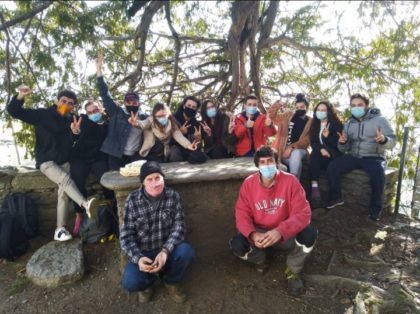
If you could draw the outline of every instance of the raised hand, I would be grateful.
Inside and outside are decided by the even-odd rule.
[[[187,150],[188,149],[192,151],[195,151],[197,149],[197,145],[201,142],[197,140],[194,140],[191,144],[187,146]]]
[[[376,130],[376,134],[375,141],[380,144],[385,142],[386,137],[384,136],[380,127],[379,126]]]
[[[211,129],[205,121],[199,124],[202,126],[202,127],[204,131],[207,135],[208,136],[210,137],[212,133],[211,130]]]
[[[81,116],[78,120],[76,116],[73,116],[73,121],[70,126],[72,133],[76,135],[79,134],[80,134],[80,127],[82,119],[82,117]]]
[[[324,129],[322,131],[322,136],[326,138],[328,137],[330,133],[329,131],[330,123],[328,123]]]
[[[98,53],[96,59],[96,70],[97,76],[102,76],[103,57],[104,56],[100,53]]]
[[[348,138],[347,134],[343,131],[344,132],[339,133],[341,132],[337,132],[338,136],[339,136],[338,141],[340,144],[344,144],[347,143],[348,139]]]
[[[230,117],[228,129],[228,133],[231,134],[233,133],[235,126],[235,117],[232,113],[232,116]]]
[[[323,147],[320,151],[320,152],[323,157],[329,158],[331,157],[330,153],[325,149]]]
[[[246,127],[248,128],[252,128],[254,124],[254,120],[253,122],[249,116],[248,119],[246,123]]]
[[[198,127],[194,127],[195,132],[194,133],[194,139],[200,141],[201,141],[202,137],[201,129],[199,125]]]
[[[268,127],[271,126],[272,122],[272,121],[267,114],[265,121],[265,125]]]
[[[128,120],[129,124],[133,126],[134,127],[136,127],[138,124],[137,117],[137,113],[134,112],[130,112],[130,118]]]
[[[18,94],[17,98],[18,100],[22,100],[28,95],[32,92],[30,88],[29,87],[25,85],[22,85],[18,87]]]
[[[187,135],[188,129],[191,125],[187,123],[189,122],[187,121],[180,127],[180,130],[184,136],[186,133]]]

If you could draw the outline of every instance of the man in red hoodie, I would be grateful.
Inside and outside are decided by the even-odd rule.
[[[262,147],[254,154],[254,162],[260,171],[245,179],[240,189],[235,211],[236,217],[236,226],[240,233],[230,240],[230,246],[234,254],[240,258],[255,264],[259,272],[263,272],[266,268],[266,249],[278,243],[280,247],[292,250],[287,257],[287,266],[285,273],[288,283],[288,290],[291,295],[297,296],[303,292],[303,283],[300,276],[306,258],[313,249],[318,233],[317,229],[310,225],[311,211],[309,204],[306,198],[304,190],[295,176],[277,169],[278,155],[268,147]]]

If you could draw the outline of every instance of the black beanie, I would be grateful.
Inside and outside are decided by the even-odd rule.
[[[143,164],[140,170],[140,182],[143,183],[146,177],[151,174],[154,173],[160,173],[164,178],[164,176],[163,172],[159,163],[154,161],[147,161],[147,162]]]

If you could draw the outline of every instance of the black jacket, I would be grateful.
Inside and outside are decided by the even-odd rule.
[[[323,148],[327,150],[331,154],[332,158],[336,158],[342,154],[338,149],[338,136],[337,132],[343,132],[343,126],[337,123],[331,122],[329,128],[329,135],[326,139],[322,134],[323,144],[320,142],[319,135],[319,131],[310,134],[311,140],[311,146],[313,151],[319,151]]]
[[[68,161],[69,159],[73,141],[72,133],[70,127],[72,117],[70,116],[63,117],[58,114],[56,104],[47,108],[31,109],[27,109],[23,108],[24,100],[17,100],[17,95],[15,95],[7,106],[8,113],[13,117],[35,126],[35,137],[36,135],[35,151],[36,167],[38,168],[43,163],[47,161],[53,161],[60,165]]]

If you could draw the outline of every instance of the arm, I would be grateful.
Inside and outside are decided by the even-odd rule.
[[[381,116],[380,125],[382,132],[386,139],[385,143],[378,145],[384,145],[385,147],[385,149],[391,149],[395,146],[396,142],[396,136],[389,123],[387,119]]]
[[[235,121],[235,125],[234,132],[233,132],[237,139],[238,138],[243,138],[247,133],[247,128],[244,124],[240,118],[236,118]]]
[[[349,131],[348,133],[350,124],[348,123],[346,123],[343,128],[342,134],[347,134],[347,141],[344,143],[340,143],[340,141],[338,141],[338,150],[343,153],[345,153],[349,151],[350,149],[352,139],[348,137]]]
[[[182,133],[179,129],[178,129],[173,132],[173,136],[174,140],[178,143],[183,147],[187,149],[191,144],[188,140]]]
[[[134,120],[135,119],[136,119],[134,123],[131,122],[132,119],[134,114],[132,112],[131,117],[130,119],[129,118],[129,123],[136,128],[144,130],[144,129],[148,129],[151,128],[152,123],[153,119],[152,117],[149,117],[143,120],[140,120],[140,118],[136,112]]]
[[[184,214],[179,194],[175,191],[174,193],[175,215],[173,224],[171,228],[170,234],[167,240],[163,246],[163,250],[164,249],[170,254],[176,246],[184,240],[185,234],[185,227]]]
[[[245,237],[249,238],[252,232],[256,231],[254,226],[252,208],[250,207],[254,204],[250,204],[247,197],[248,193],[246,187],[246,182],[244,182],[241,187],[235,209],[236,226],[240,233]]]
[[[119,106],[115,102],[110,94],[106,83],[103,77],[104,76],[98,76],[97,79],[97,86],[99,90],[103,103],[106,112],[110,117],[116,114],[119,108]]]
[[[42,119],[41,112],[37,109],[27,109],[23,108],[24,101],[23,97],[22,99],[18,99],[18,95],[15,95],[11,100],[6,109],[11,116],[22,121],[30,124],[35,125],[40,123]]]
[[[266,116],[264,115],[262,115],[262,116],[264,120],[264,124],[263,133],[266,137],[273,136],[276,134],[276,129],[272,120],[271,123],[268,127],[265,123]]]
[[[292,143],[291,146],[296,149],[307,149],[310,143],[310,128],[312,123],[312,119],[310,119],[306,124],[304,129],[297,142]]]
[[[305,192],[303,188],[300,184],[296,178],[292,178],[291,183],[291,187],[289,193],[289,198],[287,203],[289,207],[289,216],[286,220],[282,221],[276,229],[279,231],[282,236],[282,242],[284,242],[291,238],[295,236],[307,226],[310,224],[311,210],[308,201],[307,203]]]

